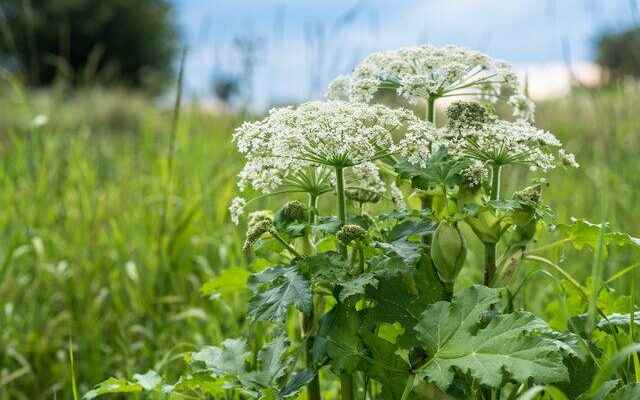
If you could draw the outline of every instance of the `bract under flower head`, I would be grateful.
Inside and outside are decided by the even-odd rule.
[[[378,159],[390,153],[393,146],[393,134],[403,129],[406,124],[413,125],[419,124],[420,120],[408,111],[391,109],[381,105],[372,105],[339,101],[317,102],[305,103],[297,107],[274,108],[264,120],[244,124],[235,131],[234,140],[239,150],[246,158],[246,165],[239,175],[239,184],[241,191],[247,184],[263,192],[271,192],[282,186],[291,177],[300,171],[312,167],[323,166],[344,168],[357,165]]]
[[[435,47],[428,45],[403,48],[398,50],[374,53],[363,60],[348,77],[342,76],[336,79],[330,86],[327,95],[328,99],[347,99],[358,102],[370,102],[379,90],[395,90],[398,95],[412,102],[418,99],[437,98],[446,95],[475,95],[494,101],[504,91],[521,95],[516,73],[509,64],[493,59],[482,53],[456,46]],[[527,105],[522,102],[518,102],[518,106]]]

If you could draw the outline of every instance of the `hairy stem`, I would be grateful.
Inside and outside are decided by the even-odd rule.
[[[343,167],[335,167],[336,177],[336,186],[338,206],[338,216],[341,227],[346,223],[346,200],[344,188],[344,182]],[[342,400],[353,400],[354,383],[352,374],[344,373],[340,375],[341,391],[341,396]],[[348,256],[346,244],[340,243],[340,253],[343,260],[346,260]]]
[[[306,340],[305,344],[306,348],[305,360],[307,369],[315,372],[315,367],[312,354],[313,348],[313,341],[309,339],[314,327],[317,303],[314,298],[314,303],[309,314],[303,316],[303,321],[302,326],[303,336]],[[319,372],[317,372],[312,380],[307,385],[307,400],[321,400],[321,393],[319,376]],[[316,211],[318,203],[318,197],[310,193],[308,206],[309,210],[309,223],[311,224],[315,222],[316,218]],[[304,239],[308,246],[305,250],[305,255],[311,255],[313,249],[311,244],[310,231]]]
[[[353,376],[350,374],[343,374],[340,376],[341,390],[341,400],[354,400],[353,391],[354,387]]]
[[[435,103],[436,98],[432,96],[428,98],[427,103],[426,118],[427,120],[435,125],[436,124]]]
[[[491,287],[494,281],[496,272],[496,243],[488,242],[484,243],[485,257],[484,285]],[[490,200],[495,201],[500,199],[501,181],[501,165],[494,165],[492,171],[492,181],[490,195]]]

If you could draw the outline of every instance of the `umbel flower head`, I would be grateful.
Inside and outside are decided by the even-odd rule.
[[[479,173],[484,169],[484,165],[502,166],[512,164],[528,165],[531,170],[541,170],[545,172],[555,167],[559,158],[564,165],[578,167],[574,156],[564,150],[559,140],[551,133],[537,128],[527,121],[521,120],[514,122],[499,120],[491,108],[474,102],[455,102],[449,106],[447,112],[448,120],[446,129],[438,130],[440,137],[438,143],[447,148],[448,153],[458,158],[469,158],[475,161],[471,169]]]
[[[378,167],[372,162],[366,162],[353,167],[350,174],[346,191],[347,198],[360,203],[377,203],[382,197],[386,190],[386,186],[380,175]]]
[[[411,129],[416,129],[420,122],[416,116],[406,110],[394,110],[381,105],[358,104],[341,101],[317,102],[303,103],[297,107],[274,108],[265,119],[257,122],[247,122],[237,129],[234,135],[234,140],[239,150],[246,157],[246,165],[239,175],[239,186],[241,190],[250,185],[263,192],[270,192],[282,186],[291,177],[303,170],[320,166],[337,167],[343,168],[357,165],[378,159],[387,155],[393,150],[393,133],[404,129],[405,123],[411,122]]]
[[[329,99],[346,99],[359,102],[370,102],[379,90],[395,90],[398,95],[412,102],[418,99],[433,99],[448,95],[474,95],[495,101],[504,90],[516,95],[510,103],[518,115],[530,116],[530,110],[525,108],[533,103],[524,102],[518,83],[517,76],[510,64],[495,60],[482,53],[455,46],[436,47],[428,45],[403,48],[398,50],[374,53],[363,60],[349,76],[341,76],[331,84],[327,95]]]

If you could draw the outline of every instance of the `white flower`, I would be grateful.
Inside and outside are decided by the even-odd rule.
[[[393,147],[393,134],[401,130],[406,122],[416,123],[417,117],[407,111],[390,109],[381,105],[358,104],[341,101],[330,101],[326,102],[308,102],[295,107],[285,107],[271,110],[268,117],[258,122],[245,123],[235,131],[234,140],[239,150],[246,158],[246,165],[239,175],[239,186],[241,190],[249,185],[263,192],[271,192],[292,180],[301,171],[321,165],[344,168],[375,160],[389,154]]]
[[[465,179],[467,185],[472,187],[476,187],[482,183],[488,176],[488,170],[486,166],[482,161],[478,160],[472,160],[469,166],[463,171],[463,175]]]
[[[532,122],[534,121],[535,109],[535,103],[530,99],[522,94],[518,93],[513,95],[509,98],[508,102],[513,108],[513,116],[519,119],[527,121]]]
[[[331,82],[329,86],[325,97],[329,100],[339,100],[348,101],[350,97],[351,91],[351,81],[349,77],[345,75],[340,75]]]
[[[561,160],[564,165],[569,167],[578,168],[580,167],[579,163],[577,162],[574,154],[566,152],[564,149],[560,149],[558,153],[559,156]]]
[[[398,143],[392,147],[393,153],[403,156],[406,160],[412,164],[425,167],[434,145],[439,139],[439,135],[438,131],[432,123],[416,119],[407,121],[406,126],[406,131],[404,137],[400,139]]]
[[[330,88],[331,96],[348,93],[351,101],[370,102],[378,90],[395,90],[397,94],[411,101],[418,99],[435,98],[448,94],[467,95],[477,95],[495,101],[504,89],[520,94],[517,76],[512,67],[507,63],[495,60],[484,54],[464,48],[453,46],[437,47],[425,45],[391,51],[375,53],[367,57],[358,65],[350,76],[350,83],[343,77],[339,77]]]
[[[246,205],[246,200],[241,197],[235,197],[232,201],[229,207],[232,222],[236,225],[238,225],[240,216],[244,213],[244,209]]]
[[[401,212],[406,211],[406,204],[403,192],[401,190],[396,184],[395,182],[391,182],[389,186],[389,190],[391,197],[393,203],[396,210]]]
[[[380,178],[380,173],[378,167],[372,162],[366,162],[353,167],[351,170],[351,175],[349,181],[349,186],[363,189],[381,196],[386,190],[385,182]]]
[[[560,150],[561,144],[555,136],[549,132],[537,128],[524,121],[512,122],[500,120],[485,124],[481,129],[466,129],[456,132],[448,131],[449,149],[450,154],[467,157],[495,165],[501,165],[516,164],[527,165],[533,170],[539,169],[545,172],[555,167],[556,160],[553,154],[554,149]]]

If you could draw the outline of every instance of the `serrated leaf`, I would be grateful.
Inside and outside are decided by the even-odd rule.
[[[482,328],[483,317],[500,298],[499,290],[478,286],[474,286],[465,290],[451,303],[443,301],[427,307],[416,329],[419,339],[424,345],[431,359],[417,371],[419,375],[431,381],[444,390],[450,386],[454,377],[454,368],[477,379],[481,384],[498,388],[505,372],[516,382],[525,382],[531,379],[539,383],[553,383],[568,380],[568,373],[557,347],[553,342],[531,332],[547,330],[547,324],[530,313],[523,312],[501,315],[493,318],[486,327]]]
[[[238,267],[232,267],[227,269],[223,270],[221,274],[211,279],[204,283],[200,290],[202,294],[207,296],[218,293],[223,295],[227,295],[242,292],[247,289],[247,283],[250,273],[246,268]]]
[[[619,389],[610,395],[606,400],[636,400],[640,399],[640,386],[639,382],[634,384],[629,384]]]
[[[275,267],[258,274],[256,279],[260,284],[251,283],[256,292],[249,302],[249,317],[255,321],[269,321],[281,323],[286,319],[287,313],[290,306],[294,306],[304,313],[309,313],[312,307],[312,292],[308,281],[294,268]],[[271,280],[267,281],[267,277]]]
[[[410,366],[395,352],[399,349],[397,345],[387,341],[368,331],[362,331],[361,336],[370,353],[366,360],[366,370],[368,375],[382,384],[382,398],[389,400],[400,400],[403,394],[406,382],[410,375]]]
[[[358,276],[339,283],[342,288],[339,295],[340,301],[344,301],[352,296],[364,294],[367,286],[373,287],[377,287],[378,281],[374,274],[370,273],[364,273]]]
[[[411,180],[414,187],[426,190],[433,185],[451,185],[460,183],[462,179],[462,173],[467,166],[469,161],[456,159],[449,157],[445,148],[441,147],[433,153],[427,161],[425,168],[418,167],[406,161],[401,161],[394,166],[400,177]]]
[[[611,332],[616,328],[621,328],[628,329],[631,323],[631,315],[629,314],[613,313],[615,314],[608,315],[606,319],[602,319],[598,322],[597,327],[602,330],[609,332]],[[633,322],[635,326],[640,326],[640,311],[634,313]]]
[[[158,387],[162,383],[162,379],[154,370],[150,370],[144,374],[137,374],[133,375],[133,379],[145,390],[150,391]]]
[[[306,369],[297,373],[282,389],[279,394],[280,397],[285,398],[290,397],[295,395],[314,378],[316,372]]]
[[[258,355],[258,369],[250,373],[244,375],[241,379],[243,381],[249,381],[263,387],[271,387],[276,386],[276,381],[284,375],[286,364],[284,359],[288,346],[288,342],[284,336],[279,336],[261,350]]]
[[[405,269],[401,270],[396,268],[387,270],[386,275],[383,270],[376,271],[377,276],[384,276],[384,279],[379,279],[378,288],[369,287],[366,294],[375,302],[374,306],[366,311],[367,320],[374,324],[386,323],[390,324],[399,323],[405,331],[398,339],[401,345],[408,348],[417,343],[414,332],[414,328],[425,308],[429,305],[446,298],[446,291],[439,280],[433,267],[427,259],[422,259],[414,270]]]
[[[100,396],[105,394],[126,393],[138,393],[143,391],[143,387],[137,383],[131,382],[125,379],[110,378],[105,381],[99,384],[92,390],[86,393],[83,397],[83,399],[88,400],[93,399]]]
[[[390,242],[374,242],[374,246],[383,250],[388,256],[398,256],[406,263],[410,265],[415,264],[420,258],[422,254],[420,246],[417,243],[411,242],[405,239],[400,239]]]
[[[227,339],[222,343],[222,347],[209,346],[198,352],[192,354],[191,358],[192,362],[202,362],[215,376],[223,376],[227,375],[238,376],[245,372],[245,361],[250,354],[246,348],[246,341],[243,339]]]
[[[428,222],[420,219],[407,219],[396,225],[395,225],[387,235],[387,239],[392,242],[397,240],[406,238],[410,236],[417,235],[423,235],[429,233],[433,233],[436,227],[436,224],[432,222]]]
[[[173,391],[197,391],[214,397],[223,395],[225,391],[225,385],[227,384],[224,379],[214,377],[208,372],[203,372],[180,377],[180,378],[174,386],[173,384]]]
[[[571,224],[561,224],[557,226],[557,230],[567,238],[577,250],[581,250],[586,246],[591,247],[594,251],[598,246],[598,238],[603,225],[592,223],[584,219],[577,219],[573,218]],[[633,237],[628,234],[620,232],[613,232],[609,231],[608,226],[605,226],[604,242],[606,245],[629,246],[640,249],[640,238]]]
[[[333,361],[332,365],[336,372],[345,372],[350,373],[356,370],[365,355],[363,344],[358,334],[360,326],[360,318],[357,312],[353,309],[348,307],[343,303],[338,303],[334,308],[322,317],[317,335],[314,340],[313,349],[313,360],[315,365],[321,365],[327,357]]]

